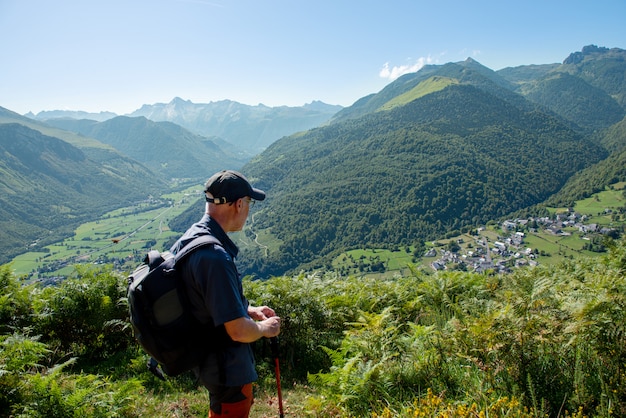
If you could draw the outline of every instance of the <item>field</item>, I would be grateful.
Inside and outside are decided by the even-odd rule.
[[[82,225],[76,229],[74,235],[59,243],[45,247],[42,251],[25,253],[12,260],[12,267],[17,276],[27,276],[30,281],[69,275],[73,270],[73,265],[80,263],[103,264],[113,263],[120,266],[130,261],[127,271],[138,262],[148,249],[153,248],[161,250],[173,235],[179,235],[170,230],[168,224],[170,220],[178,215],[200,199],[201,191],[198,187],[193,187],[164,195],[159,198],[140,202],[132,206],[109,212],[99,219]]]

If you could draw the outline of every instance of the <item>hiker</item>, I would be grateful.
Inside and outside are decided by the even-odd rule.
[[[192,225],[170,250],[174,254],[195,236],[208,234],[217,238],[221,244],[205,246],[193,252],[183,263],[183,275],[194,315],[203,323],[212,321],[214,326],[223,329],[222,337],[225,341],[219,344],[217,350],[211,350],[202,364],[193,370],[200,382],[208,389],[210,396],[209,417],[248,417],[253,400],[252,383],[258,378],[251,343],[263,337],[272,338],[280,333],[280,319],[271,308],[265,306],[251,307],[243,293],[242,281],[234,262],[239,250],[226,233],[240,231],[243,227],[252,204],[265,199],[265,192],[252,187],[248,181],[241,173],[225,169],[213,175],[205,184],[206,212],[200,221]]]

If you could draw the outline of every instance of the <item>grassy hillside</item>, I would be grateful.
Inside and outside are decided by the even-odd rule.
[[[458,80],[446,77],[441,77],[435,76],[421,82],[416,86],[410,90],[398,96],[381,106],[380,111],[390,110],[396,107],[403,106],[414,100],[418,99],[423,96],[434,92],[442,90],[450,85],[459,84]]]
[[[471,59],[462,62],[445,64],[440,66],[428,65],[417,72],[404,75],[388,85],[379,92],[363,98],[356,102],[353,106],[343,109],[333,117],[332,122],[339,122],[351,119],[356,119],[365,115],[375,112],[389,102],[394,100],[399,96],[406,94],[431,77],[437,77],[441,80],[456,80],[461,83],[475,86],[499,98],[514,104],[522,109],[529,110],[534,106],[513,92],[515,86],[488,68]]]

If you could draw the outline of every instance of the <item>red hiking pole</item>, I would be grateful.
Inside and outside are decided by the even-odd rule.
[[[279,350],[278,337],[270,337],[270,343],[273,359],[274,357],[276,380],[277,384],[277,388],[279,407],[279,414],[280,418],[284,418],[282,396],[280,379],[279,356]]]

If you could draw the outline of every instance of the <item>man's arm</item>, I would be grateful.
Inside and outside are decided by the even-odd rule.
[[[225,329],[232,340],[244,343],[248,343],[253,342],[263,337],[271,338],[277,336],[280,331],[280,317],[274,316],[261,321],[255,321],[248,317],[241,317],[225,323]]]

